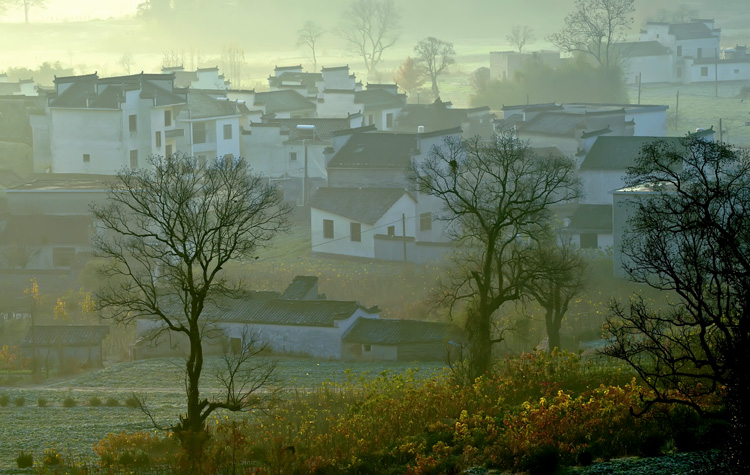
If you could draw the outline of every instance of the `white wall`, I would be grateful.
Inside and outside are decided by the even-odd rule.
[[[50,138],[52,154],[52,173],[75,173],[114,174],[126,165],[125,157],[128,156],[127,166],[129,166],[129,151],[125,149],[124,135],[128,124],[123,124],[123,112],[118,110],[67,109],[50,109]],[[90,163],[83,163],[83,154],[90,154]]]

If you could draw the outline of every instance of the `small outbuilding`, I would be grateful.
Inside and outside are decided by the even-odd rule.
[[[103,366],[102,349],[102,342],[109,332],[109,327],[105,325],[34,325],[29,330],[21,342],[20,346],[25,357],[33,357],[41,364],[47,367],[76,368],[84,367],[89,368],[99,368]]]

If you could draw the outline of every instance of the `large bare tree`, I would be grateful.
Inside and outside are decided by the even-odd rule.
[[[522,53],[523,48],[525,47],[527,43],[535,41],[536,38],[533,30],[534,29],[527,25],[520,26],[516,24],[506,36],[506,40],[516,47],[519,53]]]
[[[307,47],[310,51],[311,58],[313,62],[313,71],[317,71],[317,52],[316,48],[319,40],[325,32],[319,25],[312,21],[307,21],[302,28],[298,30],[298,37],[296,45],[299,47],[303,46]]]
[[[543,157],[535,155],[526,143],[512,133],[506,133],[485,141],[475,137],[463,143],[457,139],[445,141],[444,145],[434,148],[426,159],[412,166],[413,177],[420,191],[438,198],[444,206],[446,213],[440,217],[447,221],[450,232],[459,244],[453,273],[444,285],[444,301],[452,309],[461,301],[467,302],[465,326],[469,342],[469,374],[472,379],[486,373],[491,368],[493,344],[500,342],[503,337],[493,332],[498,310],[506,303],[520,300],[536,271],[527,265],[539,243],[549,237],[550,206],[576,198],[579,194],[579,184],[572,161],[563,157]]]
[[[250,173],[242,159],[223,159],[203,166],[191,157],[175,155],[171,157],[151,157],[149,168],[119,172],[104,204],[92,206],[92,213],[102,231],[94,237],[94,249],[108,263],[99,269],[102,284],[94,297],[100,312],[118,323],[127,324],[141,318],[155,319],[163,330],[187,340],[189,349],[185,370],[186,412],[172,428],[192,453],[199,453],[199,448],[191,444],[205,439],[205,421],[212,412],[220,408],[237,411],[247,407],[258,384],[235,378],[243,373],[230,361],[225,371],[226,393],[221,397],[204,397],[199,389],[204,368],[204,337],[217,330],[204,310],[225,298],[232,298],[240,289],[226,278],[223,269],[231,261],[255,257],[259,250],[269,245],[274,235],[286,229],[290,208],[282,202],[277,191],[262,178]],[[245,350],[240,356],[253,355],[252,350]]]
[[[29,24],[29,13],[31,9],[36,8],[43,8],[46,4],[48,0],[0,0],[0,13],[4,12],[9,6],[14,7],[22,8],[24,12],[25,23]]]
[[[378,65],[382,62],[384,51],[394,45],[398,38],[397,32],[400,27],[400,14],[393,0],[353,0],[342,14],[342,25],[339,31],[341,38],[346,41],[351,51],[362,58],[368,73],[375,73]]]
[[[615,52],[615,44],[624,40],[633,23],[633,15],[635,11],[634,0],[576,0],[575,10],[566,16],[564,21],[565,25],[562,30],[549,36],[548,40],[563,51],[569,53],[582,53],[590,56],[598,63],[607,70],[619,66]]]
[[[450,65],[455,63],[454,57],[455,53],[452,43],[446,42],[433,37],[427,37],[419,42],[414,49],[416,56],[417,63],[424,69],[431,79],[432,93],[435,98],[439,98],[439,90],[437,81],[437,77]]]
[[[669,307],[656,308],[642,298],[634,297],[627,306],[614,305],[607,332],[613,343],[604,352],[625,362],[635,369],[651,394],[645,399],[648,407],[659,404],[683,404],[701,413],[713,405],[704,402],[717,398],[724,403],[721,412],[711,415],[727,419],[732,428],[730,461],[735,465],[736,473],[747,473],[750,468],[750,429],[747,396],[750,391],[750,224],[750,153],[690,135],[679,146],[658,140],[643,147],[635,167],[629,170],[626,181],[628,185],[642,187],[642,196],[635,195],[628,204],[631,212],[622,245],[623,264],[631,279],[666,293],[669,297]]]

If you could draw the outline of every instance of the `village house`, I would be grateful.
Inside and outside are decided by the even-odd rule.
[[[393,322],[380,319],[380,310],[376,307],[365,307],[356,302],[328,300],[318,292],[318,278],[313,276],[297,276],[282,294],[271,291],[248,291],[239,297],[209,304],[202,318],[209,323],[204,340],[204,350],[207,354],[237,351],[252,338],[265,345],[270,353],[328,359],[401,359],[428,360],[445,358],[447,341],[438,342],[434,324],[416,321],[405,321],[409,332],[401,338],[381,338],[380,345],[387,350],[371,352],[372,346],[365,352],[361,340],[361,328],[347,340],[352,329],[363,320]],[[188,347],[184,338],[163,331],[164,327],[157,319],[142,318],[137,321],[138,341],[133,350],[134,359],[185,353]],[[390,323],[376,324],[372,327],[382,335],[392,333]],[[445,326],[451,330],[443,332],[446,336],[457,333],[453,328]],[[414,348],[429,348],[430,352],[418,353]],[[445,350],[441,353],[438,349],[441,342]]]
[[[28,331],[19,345],[24,357],[35,358],[38,364],[48,369],[58,367],[65,371],[74,371],[81,368],[101,368],[103,364],[102,340],[109,334],[109,326],[105,325],[34,325]]]
[[[195,71],[186,71],[183,66],[177,66],[175,67],[162,67],[162,74],[172,74],[175,76],[174,87],[182,89],[196,89],[201,90],[224,91],[231,89],[231,83],[226,79],[224,75],[219,73],[219,67],[199,68]]]
[[[6,72],[5,73],[0,74],[0,96],[12,95],[29,96],[37,96],[38,94],[37,86],[32,77],[31,78],[14,82],[9,82]]]
[[[554,69],[558,68],[565,60],[561,59],[559,51],[551,51],[539,50],[541,51],[526,53],[521,53],[514,51],[498,51],[490,52],[490,80],[512,80],[518,72],[522,71],[527,64],[532,61],[537,61]]]
[[[428,133],[448,129],[461,128],[463,137],[468,138],[479,136],[483,138],[490,138],[493,132],[493,116],[488,106],[472,108],[455,108],[451,102],[443,102],[439,98],[432,104],[407,104],[396,119],[395,132],[404,132],[408,133],[419,132]]]

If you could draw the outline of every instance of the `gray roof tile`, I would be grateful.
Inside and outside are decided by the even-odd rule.
[[[373,224],[380,218],[403,196],[409,192],[398,188],[333,188],[319,188],[311,200],[310,206],[317,209],[339,215],[362,223]]]

